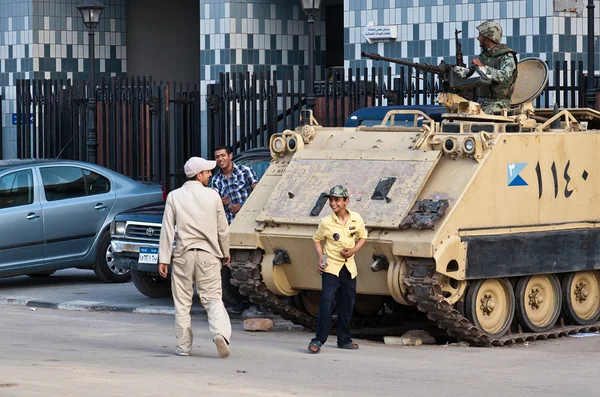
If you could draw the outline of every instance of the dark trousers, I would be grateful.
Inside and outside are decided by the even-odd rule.
[[[331,328],[332,312],[334,307],[336,292],[339,287],[339,301],[337,307],[337,322],[336,326],[337,340],[338,345],[343,345],[352,341],[350,331],[350,322],[356,297],[356,278],[352,279],[351,274],[344,265],[339,273],[339,277],[329,273],[322,273],[322,293],[320,301],[318,316],[318,322],[315,340],[325,343],[328,337],[330,326]]]

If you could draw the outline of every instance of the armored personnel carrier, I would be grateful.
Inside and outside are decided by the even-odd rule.
[[[450,335],[478,346],[503,345],[600,329],[600,164],[595,157],[600,151],[600,113],[590,109],[534,109],[532,103],[547,85],[548,69],[544,62],[531,58],[520,61],[511,111],[501,115],[486,115],[473,103],[450,91],[443,94],[441,101],[449,110],[438,123],[419,111],[399,110],[389,112],[380,126],[349,128],[323,128],[308,111],[303,114],[303,126],[271,136],[272,164],[231,226],[232,260],[232,282],[251,300],[292,321],[308,327],[315,327],[321,284],[312,238],[320,219],[330,213],[324,194],[337,183],[346,186],[351,195],[349,207],[363,215],[370,236],[356,258],[358,268],[356,312],[365,316],[384,318],[382,306],[391,300],[398,311],[419,309]],[[414,115],[415,126],[394,126],[394,116],[408,112]],[[427,120],[418,128],[417,118]]]

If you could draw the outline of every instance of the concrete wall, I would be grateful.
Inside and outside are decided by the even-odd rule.
[[[127,0],[127,48],[128,76],[152,76],[154,80],[200,82],[200,49],[199,0],[176,0],[177,6],[172,2],[161,0]]]

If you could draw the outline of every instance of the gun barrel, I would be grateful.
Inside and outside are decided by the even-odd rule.
[[[374,53],[361,52],[361,57],[368,58],[373,60],[384,61],[394,63],[406,66],[413,67],[416,69],[425,71],[431,73],[442,74],[446,73],[445,68],[435,65],[428,64],[424,63],[416,63],[387,57]]]

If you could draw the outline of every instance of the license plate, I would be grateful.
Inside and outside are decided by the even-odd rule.
[[[139,251],[139,258],[138,263],[149,264],[157,264],[158,262],[158,252],[159,252],[158,248],[148,247],[141,247]]]

